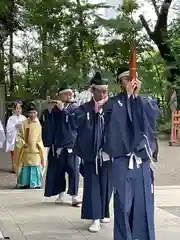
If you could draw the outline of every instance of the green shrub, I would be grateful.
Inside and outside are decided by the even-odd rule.
[[[165,122],[161,121],[163,122],[159,122],[158,127],[158,132],[162,134],[162,133],[165,134],[170,134],[171,132],[171,122],[169,121],[163,121]]]

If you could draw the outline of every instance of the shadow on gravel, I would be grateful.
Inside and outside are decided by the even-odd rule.
[[[13,173],[11,169],[7,168],[0,168],[0,173]]]
[[[167,211],[167,212],[172,214],[178,217],[180,217],[180,206],[173,206],[171,207],[158,207],[161,209]]]

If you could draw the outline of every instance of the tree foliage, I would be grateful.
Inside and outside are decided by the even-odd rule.
[[[173,1],[169,0],[158,1],[154,0],[150,1],[157,16],[157,20],[153,30],[145,16],[141,14],[137,19],[137,12],[141,12],[141,6],[138,5],[138,0],[124,0],[123,6],[118,9],[117,14],[114,19],[106,19],[97,13],[99,10],[104,11],[112,6],[108,6],[103,3],[92,4],[85,0],[29,0],[25,1],[15,0],[0,0],[0,69],[1,81],[6,81],[7,93],[13,98],[33,99],[42,98],[55,94],[63,81],[66,81],[77,88],[83,88],[87,83],[91,74],[97,70],[101,70],[105,77],[108,77],[113,90],[115,89],[114,81],[117,69],[120,63],[129,62],[131,42],[135,39],[137,46],[137,62],[139,75],[143,83],[143,93],[150,93],[164,100],[164,104],[168,99],[167,86],[180,86],[178,81],[180,61],[180,20],[177,15],[173,22],[168,23],[168,14]]]

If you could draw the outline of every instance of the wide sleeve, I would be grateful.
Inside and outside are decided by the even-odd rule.
[[[145,111],[143,102],[142,98],[138,96],[137,98],[131,98],[130,101],[132,117],[132,120],[135,130],[138,129],[142,132],[146,131],[145,130],[146,125],[145,120],[146,120],[145,117]]]
[[[144,107],[146,115],[147,113],[148,118],[152,118],[152,117],[156,120],[161,114],[160,108],[159,107],[157,103],[158,102],[153,99],[152,100],[148,99],[144,99],[143,104],[144,102]]]
[[[25,141],[25,124],[22,124],[16,136],[16,140],[14,152],[14,159],[13,163],[16,174],[19,175],[22,164],[22,159],[24,152],[24,148],[26,144]]]
[[[84,106],[86,105],[80,105],[79,107],[75,109],[74,114],[74,119],[77,129],[81,127],[84,122],[84,117],[86,116],[86,112]]]
[[[69,122],[71,126],[71,130],[74,130],[75,131],[77,127],[76,122],[76,109],[78,109],[78,105],[77,104],[73,104],[69,112],[66,112],[67,115],[68,113]]]
[[[87,146],[87,138],[84,138],[84,136],[88,133],[84,130],[86,129],[86,124],[85,117],[87,117],[87,113],[85,111],[84,105],[80,105],[77,109],[76,107],[74,114],[74,118],[76,129],[77,134],[76,139],[74,146],[74,151],[78,157],[83,158],[86,156],[87,150],[85,154],[85,146]]]
[[[104,132],[103,147],[103,151],[109,155],[111,156],[112,155],[111,146],[111,121],[113,109],[113,103],[114,103],[112,99],[109,99],[106,104],[105,104],[103,108],[104,114]]]
[[[6,127],[6,139],[8,144],[14,144],[16,135],[16,131],[15,122],[14,122],[12,117],[11,116],[8,120]],[[8,152],[8,149],[7,150]]]
[[[76,141],[77,135],[77,130],[76,119],[76,115],[75,113],[78,106],[77,104],[72,104],[72,106],[66,111],[65,112],[65,118],[63,122],[65,123],[64,126],[64,130],[63,135],[65,136],[65,140],[64,138],[67,147],[70,148],[74,148],[74,145]]]
[[[148,112],[152,110],[150,106],[146,100],[140,97],[139,97],[135,99],[134,98],[132,105],[133,118],[134,138],[134,148],[140,158],[145,159],[152,159],[153,149],[153,144],[155,133],[154,129],[155,127],[154,125],[156,118],[155,112],[152,111],[150,115],[150,112]]]
[[[151,99],[145,99],[140,97],[137,99],[138,103],[138,108],[136,108],[140,119],[143,119],[144,126],[144,130],[146,130],[146,133],[151,140],[152,137],[153,139],[156,132],[157,125],[156,124],[157,119],[160,115],[160,110],[156,102],[154,101],[149,100]]]
[[[4,129],[2,124],[0,120],[0,148],[2,148],[6,138],[5,135]]]
[[[45,117],[45,111],[42,111],[41,115],[40,116],[39,120],[42,126],[44,125]]]
[[[26,144],[25,139],[25,128],[24,124],[22,124],[16,136],[16,148],[22,149]]]
[[[113,107],[113,100],[111,99],[109,99],[105,104],[103,107],[104,115],[105,124],[108,125],[110,123],[112,115]]]
[[[50,146],[51,145],[55,144],[54,143],[56,129],[55,120],[54,112],[51,111],[50,118],[50,131],[49,129],[51,136]],[[45,132],[45,129],[44,130]]]
[[[42,163],[42,164],[44,167],[46,163],[45,158],[45,154],[44,147],[42,139],[42,128],[39,122],[39,129],[37,139],[37,145],[40,155]]]

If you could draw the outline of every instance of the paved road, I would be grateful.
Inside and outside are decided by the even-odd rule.
[[[180,146],[173,146],[169,147],[167,142],[160,142],[159,146],[160,144],[159,162],[156,167],[155,172],[155,182],[157,186],[176,185],[180,185]]]
[[[13,240],[41,240],[39,239],[50,240],[61,239],[68,240],[72,239],[85,240],[112,240],[113,225],[113,221],[109,224],[103,226],[101,231],[97,234],[90,234],[87,230],[89,222],[80,219],[80,208],[73,208],[67,205],[57,206],[54,202],[55,198],[44,199],[43,194],[43,190],[5,190],[14,187],[16,183],[15,175],[9,172],[11,169],[11,163],[9,154],[2,152],[0,154],[0,228],[5,236],[9,236]],[[180,147],[169,147],[167,142],[160,142],[160,159],[155,171],[156,179],[155,201],[156,203],[156,226],[157,240],[167,240],[171,239],[175,240],[179,240],[180,232],[180,185],[180,156]],[[67,202],[70,203],[70,199],[67,195]],[[82,194],[82,187],[80,190],[80,197]],[[112,202],[111,204],[111,213],[112,211]],[[168,184],[170,186],[163,187]]]
[[[12,168],[10,167],[12,166],[11,163],[10,153],[5,153],[5,151],[1,150],[0,150],[0,189],[5,189],[14,188],[16,184],[16,179],[15,174],[11,173]]]
[[[180,185],[180,146],[175,146],[169,147],[167,142],[160,142],[160,153],[159,162],[156,166],[155,173],[155,178],[156,186],[176,185]],[[10,173],[11,168],[11,164],[10,155],[1,150],[0,155],[0,189],[14,188],[16,184],[16,179],[14,174]]]
[[[43,190],[0,190],[0,229],[4,236],[8,236],[12,240],[91,240],[113,240],[112,234],[113,232],[113,215],[112,200],[110,206],[112,219],[111,223],[102,225],[102,228],[99,233],[89,233],[88,231],[89,221],[84,221],[80,219],[81,212],[81,208],[74,208],[70,206],[70,199],[68,195],[66,199],[67,203],[63,205],[54,204],[55,198],[44,199],[43,194]],[[156,240],[180,240],[180,219],[178,215],[180,199],[180,186],[175,187],[156,187],[155,194],[156,210],[155,208],[156,224]],[[82,189],[80,189],[80,195],[82,195]]]

